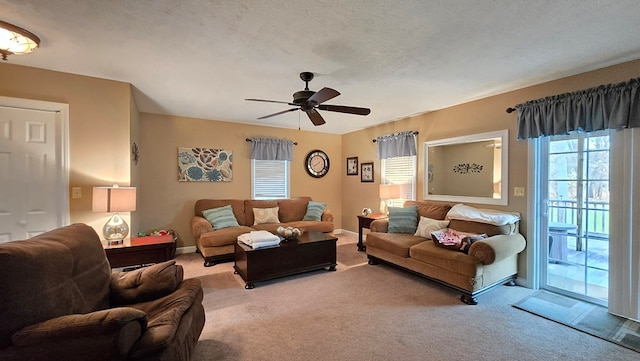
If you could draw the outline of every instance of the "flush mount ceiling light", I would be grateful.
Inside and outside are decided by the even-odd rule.
[[[2,55],[2,59],[6,61],[8,55],[17,54],[17,55],[22,54],[30,53],[39,46],[40,40],[37,36],[30,32],[17,26],[1,21],[0,22],[0,52]]]

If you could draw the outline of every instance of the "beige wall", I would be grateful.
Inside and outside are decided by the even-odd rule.
[[[341,136],[329,134],[271,127],[250,125],[210,120],[142,113],[140,125],[140,152],[139,171],[142,175],[139,186],[140,205],[137,212],[141,218],[138,229],[145,230],[156,228],[170,228],[175,230],[180,238],[178,247],[195,245],[190,229],[190,223],[195,201],[202,198],[221,199],[249,199],[251,195],[251,171],[249,155],[250,144],[244,139],[255,136],[264,136],[290,139],[295,142],[293,159],[291,163],[290,190],[291,197],[308,196],[317,201],[324,202],[334,215],[336,229],[341,227],[342,211],[341,188],[346,165],[342,158]],[[178,182],[177,147],[200,147],[226,149],[233,151],[233,180],[229,182]],[[306,154],[314,149],[324,150],[330,158],[330,169],[328,174],[320,179],[310,177],[305,171],[304,162]]]
[[[132,231],[145,230],[157,227],[175,228],[181,238],[179,246],[194,245],[188,227],[194,201],[199,198],[249,198],[250,192],[248,145],[244,138],[258,135],[288,138],[298,142],[292,168],[292,196],[309,195],[317,200],[326,201],[336,217],[336,227],[357,232],[357,216],[363,207],[379,209],[378,188],[380,177],[380,163],[376,158],[375,137],[405,130],[419,131],[417,199],[422,199],[424,167],[422,156],[422,142],[504,129],[509,129],[509,205],[490,207],[520,212],[523,216],[521,228],[525,237],[529,218],[526,197],[512,197],[514,186],[527,187],[527,141],[516,141],[516,113],[506,114],[506,108],[531,99],[623,81],[640,76],[640,61],[634,61],[494,96],[347,134],[342,136],[268,127],[261,127],[207,120],[146,114],[138,115],[131,93],[131,86],[126,83],[0,63],[0,95],[64,103],[70,104],[70,186],[81,186],[84,198],[70,200],[71,222],[87,222],[99,230],[107,216],[91,213],[90,187],[115,183],[126,185],[130,183],[139,187],[138,210],[133,213]],[[177,146],[196,146],[233,149],[234,154],[234,181],[229,183],[177,183]],[[305,174],[303,164],[305,153],[316,148],[326,151],[331,159],[331,170],[325,178],[314,179]],[[346,157],[359,157],[359,163],[374,161],[375,183],[360,183],[360,176],[345,176]],[[140,163],[136,166],[130,163],[130,146],[135,140],[140,148]],[[526,277],[526,251],[521,255],[519,268],[521,277]]]
[[[79,199],[70,199],[70,221],[88,223],[99,231],[108,218],[108,214],[95,214],[91,212],[91,195],[93,186],[118,184],[129,185],[130,179],[129,153],[131,90],[127,83],[19,66],[4,62],[0,64],[0,96],[48,101],[69,104],[69,175],[70,187],[81,187],[83,196]],[[125,219],[129,220],[125,213]]]

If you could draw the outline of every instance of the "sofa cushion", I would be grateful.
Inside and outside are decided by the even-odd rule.
[[[233,245],[236,241],[238,236],[245,233],[248,233],[254,230],[253,228],[245,226],[241,226],[235,227],[226,228],[205,233],[201,235],[198,241],[198,245],[202,247],[216,247],[220,246]]]
[[[417,210],[417,206],[410,206],[406,207],[389,207],[389,222],[388,233],[408,233],[413,235],[416,232],[418,219]]]
[[[271,224],[280,223],[278,216],[279,207],[275,207],[271,208],[253,208],[254,217],[254,221],[253,225],[266,224]]]
[[[321,221],[322,215],[326,206],[326,203],[316,202],[311,200],[308,204],[306,213],[303,218],[302,220],[307,221]]]
[[[419,243],[426,242],[432,243],[431,241],[427,241],[423,238],[415,236],[412,234],[398,234],[386,233],[370,232],[367,236],[366,241],[367,247],[372,247],[383,250],[398,256],[406,258],[409,257],[409,249]]]
[[[480,260],[461,252],[456,252],[436,246],[433,241],[425,241],[417,244],[410,248],[409,253],[410,257],[418,261],[426,263],[451,272],[465,275],[473,279],[479,277],[483,274],[483,266]]]
[[[418,227],[414,235],[428,239],[432,239],[432,232],[445,228],[449,225],[449,221],[447,220],[440,221],[436,220],[426,217],[421,216],[418,225]]]
[[[271,208],[278,207],[278,202],[275,200],[244,200],[244,208],[246,225],[250,226],[255,224],[253,208]]]
[[[447,214],[451,208],[451,205],[446,203],[433,202],[429,201],[410,201],[405,201],[404,206],[417,206],[418,215],[429,218],[439,220],[444,220]]]
[[[203,212],[204,210],[222,207],[227,205],[231,205],[234,215],[239,225],[244,226],[248,225],[245,218],[245,207],[244,200],[226,199],[221,200],[207,199],[201,199],[197,200],[194,206],[195,215],[197,216],[204,217]]]
[[[75,313],[88,313],[109,307],[109,287],[111,270],[99,237],[93,228],[84,224],[74,224],[43,233],[27,240],[0,243],[0,262],[5,276],[0,277],[0,349],[11,344],[11,335],[23,327],[64,315]]]
[[[276,201],[279,208],[279,217],[280,221],[284,223],[294,221],[300,221],[305,215],[307,211],[307,206],[311,198],[309,197],[296,197],[298,198],[280,200]]]
[[[238,227],[239,225],[236,219],[232,209],[231,205],[227,205],[222,207],[210,209],[205,210],[202,212],[205,218],[211,223],[214,230],[217,230],[232,227]]]

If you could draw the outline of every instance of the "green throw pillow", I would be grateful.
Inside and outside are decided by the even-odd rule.
[[[214,230],[232,227],[239,227],[238,223],[233,212],[231,205],[205,210],[202,212],[204,216],[212,225]]]
[[[411,206],[407,207],[388,207],[389,212],[388,216],[389,222],[388,229],[388,233],[400,233],[415,234],[416,230],[417,230],[418,220],[417,206]]]
[[[327,204],[313,201],[309,201],[307,208],[307,212],[303,218],[303,220],[308,221],[320,221],[326,205]]]

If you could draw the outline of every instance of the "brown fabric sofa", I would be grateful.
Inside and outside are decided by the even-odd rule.
[[[189,360],[206,321],[202,304],[203,292],[199,279],[183,279],[183,268],[173,260],[129,272],[112,272],[99,237],[91,227],[83,224],[74,224],[47,232],[27,240],[9,242],[0,244],[0,340],[0,360]]]
[[[195,214],[191,222],[192,233],[198,250],[204,258],[204,266],[208,267],[213,265],[217,262],[233,259],[234,251],[234,245],[239,235],[256,230],[266,230],[275,234],[278,227],[294,227],[304,229],[304,231],[334,232],[333,216],[326,207],[320,221],[307,221],[303,220],[306,213],[308,204],[312,199],[308,197],[299,197],[291,199],[271,200],[254,200],[226,199],[222,200],[206,199],[197,200],[194,207]],[[240,227],[233,227],[214,230],[212,225],[203,215],[204,210],[222,207],[231,205],[233,213]],[[270,223],[254,225],[254,208],[273,208],[278,207],[278,218],[281,223]]]
[[[513,285],[517,271],[517,255],[526,247],[526,241],[519,231],[519,222],[499,226],[467,220],[451,219],[448,227],[457,231],[478,234],[486,234],[490,237],[472,243],[467,254],[456,250],[439,247],[432,240],[410,234],[396,233],[388,233],[389,219],[383,219],[372,222],[369,233],[366,238],[366,251],[370,264],[376,264],[381,261],[404,269],[462,292],[461,300],[468,304],[478,304],[477,296],[501,284]],[[422,216],[437,220],[445,220],[453,204],[425,201],[406,201],[404,207],[417,205],[418,219]]]

